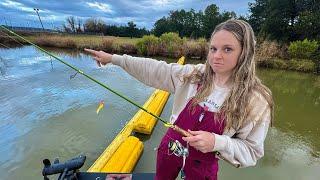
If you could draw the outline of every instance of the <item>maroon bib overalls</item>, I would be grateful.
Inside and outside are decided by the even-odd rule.
[[[224,119],[214,119],[214,112],[207,111],[199,105],[195,105],[193,112],[190,107],[193,100],[190,100],[180,114],[174,124],[185,130],[202,131],[212,132],[220,135],[223,133],[224,125]],[[170,140],[177,140],[185,147],[187,147],[187,143],[182,140],[182,135],[181,135],[172,129],[170,127],[162,139],[158,149],[157,155],[156,176],[156,180],[174,180],[178,175],[182,167],[183,161],[183,157],[178,157],[168,151],[168,144]],[[203,153],[189,146],[189,154],[186,159],[184,170],[186,179],[191,180],[195,179],[197,180],[204,179],[217,180],[218,164],[218,160],[213,152]],[[202,113],[203,118],[200,118]]]

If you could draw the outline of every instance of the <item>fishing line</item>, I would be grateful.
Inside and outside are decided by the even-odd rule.
[[[51,66],[51,70],[53,70],[53,61],[51,57],[50,58]]]
[[[78,73],[77,71],[76,73],[69,76],[70,80],[74,78],[75,78],[75,77]]]
[[[173,125],[164,120],[160,117],[150,112],[146,109],[129,99],[123,95],[112,89],[107,86],[99,81],[88,75],[79,69],[66,62],[60,58],[53,54],[49,52],[35,44],[23,37],[7,28],[2,25],[0,25],[1,28],[7,31],[17,37],[32,45],[36,48],[48,55],[54,58],[79,73],[108,90],[122,98],[128,102],[156,118],[157,119],[159,120],[167,126],[171,128],[185,136],[191,136],[189,135],[191,134],[175,125]]]

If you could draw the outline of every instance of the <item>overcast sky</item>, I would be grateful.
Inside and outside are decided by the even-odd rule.
[[[172,10],[179,10],[184,9],[188,11],[192,8],[197,12],[200,10],[204,10],[209,4],[216,4],[220,9],[220,11],[234,11],[238,15],[248,15],[248,2],[253,2],[253,0],[103,0],[50,0],[0,0],[0,24],[5,24],[14,26],[41,27],[36,13],[33,8],[40,8],[39,13],[45,28],[61,27],[67,17],[72,16],[82,19],[83,23],[87,19],[93,17],[100,18],[107,24],[126,25],[128,21],[133,21],[140,28],[145,27],[149,29],[153,28],[154,22],[164,16],[168,16],[168,13]]]

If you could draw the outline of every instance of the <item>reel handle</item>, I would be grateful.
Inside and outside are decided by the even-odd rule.
[[[174,130],[179,133],[185,137],[189,137],[193,135],[192,134],[185,130],[181,128],[176,125],[173,125],[172,129],[173,127],[173,131]]]

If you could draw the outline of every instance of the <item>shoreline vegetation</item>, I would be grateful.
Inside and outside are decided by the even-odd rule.
[[[73,50],[78,50],[83,51],[84,48],[90,48],[98,50],[102,50],[111,53],[136,55],[141,56],[158,57],[177,58],[181,56],[186,56],[190,61],[188,62],[203,60],[205,59],[208,51],[207,39],[203,38],[195,39],[180,38],[177,33],[165,33],[158,37],[151,35],[147,35],[140,38],[106,36],[90,35],[68,34],[37,33],[39,34],[22,32],[17,32],[32,42],[42,47],[49,47]],[[274,41],[270,41],[266,40],[257,42],[256,56],[255,56],[258,67],[298,71],[303,72],[320,74],[320,56],[315,54],[315,52],[319,47],[317,42],[305,39],[304,41],[298,41],[290,43],[290,45],[282,45]],[[27,42],[23,42],[14,37],[0,36],[0,47],[4,48],[21,46],[29,44]]]

